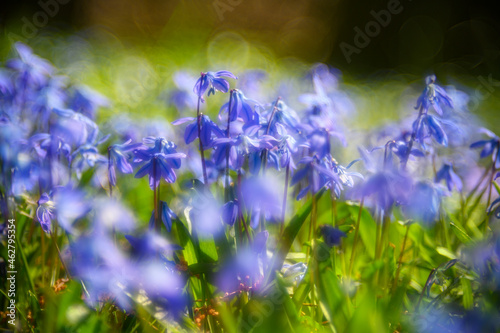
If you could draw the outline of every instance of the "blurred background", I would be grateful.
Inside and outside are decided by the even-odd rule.
[[[469,108],[489,121],[500,121],[496,107],[500,97],[500,13],[493,2],[484,1],[450,0],[435,1],[429,0],[318,0],[310,1],[288,0],[141,0],[56,0],[22,1],[7,0],[0,13],[1,44],[0,60],[5,60],[11,49],[10,44],[17,40],[25,41],[40,55],[49,59],[76,79],[90,85],[115,100],[128,90],[127,83],[118,83],[125,78],[150,82],[154,89],[144,89],[158,94],[177,68],[190,68],[194,76],[201,71],[227,69],[236,73],[249,68],[261,68],[271,75],[302,75],[313,63],[322,62],[342,70],[344,82],[359,91],[368,91],[370,96],[383,96],[382,100],[360,100],[361,105],[383,106],[385,100],[395,98],[409,85],[414,84],[417,90],[422,89],[424,76],[435,72],[440,83],[453,85],[470,93]],[[144,100],[135,98],[135,106]]]

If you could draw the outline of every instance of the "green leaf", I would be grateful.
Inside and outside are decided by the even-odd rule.
[[[278,244],[275,253],[272,257],[264,285],[267,285],[274,276],[276,271],[279,271],[283,265],[285,259],[298,233],[312,209],[312,200],[318,200],[322,196],[325,191],[325,188],[323,188],[301,208],[293,218],[285,229],[279,243]]]
[[[375,258],[375,253],[376,231],[376,223],[369,211],[364,207],[361,212],[361,216],[359,230],[359,234],[362,241],[368,254],[371,258]],[[350,210],[353,218],[356,222],[359,212],[359,204],[350,204]]]
[[[451,228],[459,240],[464,244],[468,244],[472,242],[472,238],[468,235],[464,229],[460,227],[457,223],[453,222],[450,221],[450,224]],[[452,218],[450,214],[450,218]]]
[[[452,259],[457,259],[457,256],[452,252],[448,249],[443,247],[437,247],[436,250],[439,254],[447,258]]]
[[[466,278],[462,278],[461,280],[463,295],[462,301],[463,299],[463,305],[465,309],[471,309],[473,306],[473,297],[471,284],[470,280]]]
[[[187,229],[184,225],[179,219],[172,220],[172,230],[171,232],[173,236],[177,241],[179,245],[184,249],[182,251],[184,258],[189,266],[198,262],[197,256],[197,252],[192,239]]]

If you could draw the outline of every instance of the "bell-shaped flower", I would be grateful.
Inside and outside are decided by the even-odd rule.
[[[223,77],[237,79],[235,75],[228,71],[222,71],[201,73],[200,78],[197,80],[193,89],[194,93],[203,101],[203,96],[208,89],[208,96],[215,93],[216,91],[220,91],[226,94],[229,90],[229,83]]]
[[[438,114],[442,116],[444,107],[453,108],[453,103],[451,99],[443,88],[436,84],[436,75],[431,75],[425,78],[426,86],[422,93],[419,97],[415,109],[423,108],[425,114],[432,106]]]
[[[224,133],[207,115],[202,115],[200,123],[200,133],[198,133],[198,129],[197,118],[189,117],[181,118],[171,123],[174,125],[180,125],[187,122],[192,122],[185,128],[184,138],[186,145],[198,138],[198,134],[200,134],[202,145],[205,147],[210,147],[212,143],[212,138],[221,138],[226,137]]]
[[[435,178],[435,182],[438,183],[443,180],[444,180],[449,191],[453,191],[452,190],[454,186],[456,188],[458,192],[462,191],[463,184],[460,178],[453,170],[452,164],[444,163],[442,167],[439,171],[437,171]]]

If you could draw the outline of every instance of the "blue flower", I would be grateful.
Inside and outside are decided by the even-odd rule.
[[[435,117],[430,115],[424,114],[416,120],[413,124],[413,129],[416,134],[415,139],[416,137],[417,141],[424,145],[424,140],[429,137],[434,137],[435,141],[444,146],[447,146],[448,142],[448,139],[446,134],[442,128],[439,120]]]
[[[165,201],[160,201],[160,207],[161,219],[167,230],[169,232],[171,231],[172,223],[172,219],[177,219],[177,215],[171,210]],[[152,213],[149,223],[149,227],[150,229],[154,229],[155,215],[155,210],[153,210]]]
[[[412,185],[412,181],[410,177],[393,169],[385,169],[370,176],[361,187],[361,195],[364,197],[374,196],[374,200],[378,206],[387,211],[395,204],[406,203],[408,195],[408,190]]]
[[[260,105],[256,100],[246,98],[242,91],[234,88],[232,95],[231,107],[230,114],[230,121],[232,122],[239,118],[245,123],[252,121],[257,115],[254,109],[251,104],[256,105]],[[219,112],[219,119],[221,119],[221,114],[224,112],[228,113],[229,102],[226,102],[221,108]]]
[[[185,154],[176,152],[176,145],[162,138],[157,138],[149,137],[144,139],[144,143],[154,143],[154,147],[143,147],[143,149],[134,150],[135,158],[134,162],[145,163],[136,173],[135,178],[141,178],[149,174],[149,180],[150,188],[154,189],[158,187],[162,178],[169,183],[174,183],[177,177],[174,170],[180,168],[181,158],[186,158]]]
[[[46,194],[48,193],[43,193],[37,203],[38,207],[36,211],[37,218],[42,228],[46,233],[50,233],[52,228],[52,221],[55,217],[55,205],[51,197],[52,193]]]
[[[82,85],[83,86],[74,87],[74,93],[71,99],[69,104],[69,108],[85,115],[91,119],[94,119],[96,111],[99,107],[108,107],[110,104],[109,100],[101,94],[86,86]]]
[[[457,187],[456,188],[459,193],[462,189],[463,184],[459,176],[454,172],[451,164],[445,163],[444,163],[442,167],[436,174],[435,178],[435,182],[438,183],[443,180],[444,180],[446,184],[449,191],[453,191],[452,190],[453,187]]]
[[[185,72],[179,71],[174,74],[173,79],[176,88],[171,90],[168,94],[168,102],[176,107],[178,111],[187,110],[191,110],[196,108],[197,98],[192,93],[192,83],[196,80]]]
[[[266,255],[266,246],[269,236],[269,232],[266,230],[256,234],[253,240],[252,247],[253,251],[257,253],[258,254]]]
[[[341,242],[341,238],[347,236],[346,234],[337,228],[334,227],[330,225],[323,225],[319,228],[325,243],[328,247],[339,246]]]
[[[50,132],[62,138],[68,143],[77,147],[86,144],[96,144],[99,133],[99,129],[96,123],[86,116],[82,114],[69,109],[55,109],[51,110],[60,117],[59,118],[56,123],[51,126]]]
[[[223,205],[222,210],[221,216],[224,223],[230,226],[233,226],[237,218],[238,214],[238,202],[239,201],[235,200],[234,201],[230,201]]]
[[[214,140],[212,145],[216,147],[213,158],[216,165],[225,165],[225,161],[227,149],[230,149],[229,158],[230,166],[235,170],[242,168],[246,158],[248,158],[250,172],[253,174],[257,174],[261,167],[261,153],[263,149],[270,149],[277,144],[278,141],[273,137],[268,135],[263,135],[258,138],[253,138],[245,134],[241,134],[234,138],[218,138]]]
[[[200,77],[195,84],[193,91],[203,102],[203,96],[207,90],[209,90],[208,95],[215,94],[216,90],[226,93],[229,91],[229,84],[223,77],[238,79],[235,75],[228,71],[209,72],[204,73],[202,72]]]
[[[206,115],[201,115],[200,133],[201,137],[202,145],[206,148],[211,146],[213,137],[221,138],[225,136],[222,130]],[[188,122],[192,122],[185,128],[184,138],[186,145],[198,138],[198,133],[197,118],[189,117],[184,117],[172,122],[173,125],[179,125]]]
[[[55,68],[47,61],[34,54],[31,48],[22,43],[18,42],[14,46],[19,57],[17,58],[11,59],[6,62],[6,66],[14,70],[18,73],[16,80],[16,88],[20,91],[24,91],[28,88],[39,88],[45,84],[50,76],[55,72]]]
[[[128,232],[132,231],[135,226],[135,220],[131,211],[124,205],[114,198],[99,198],[92,202],[92,207],[95,213],[93,217],[93,229],[97,232],[109,232],[113,231]]]
[[[279,139],[275,147],[271,150],[269,150],[268,159],[268,164],[274,167],[278,171],[282,168],[289,166],[292,170],[296,168],[295,164],[293,160],[293,154],[297,151],[296,145],[296,141],[293,137],[289,135],[285,135]]]
[[[112,145],[108,148],[108,152],[109,156],[108,163],[109,180],[112,186],[116,186],[116,176],[115,165],[121,172],[125,174],[129,174],[133,172],[133,169],[129,161],[132,156],[129,152],[139,148],[142,145],[138,143],[134,144],[130,144],[132,140],[128,139],[125,143],[121,144],[116,144]]]
[[[428,226],[439,218],[439,210],[442,194],[432,183],[425,181],[419,181],[413,188],[409,194],[407,202],[403,209],[407,217],[421,223],[426,226]]]
[[[89,169],[93,168],[97,165],[102,164],[106,164],[107,160],[103,155],[99,154],[98,150],[95,146],[91,145],[82,145],[76,150],[72,153],[72,165],[71,163],[72,168],[76,173],[77,179],[81,178],[82,173]]]
[[[422,93],[419,97],[415,109],[423,108],[425,114],[430,109],[431,105],[439,115],[443,115],[443,107],[453,108],[453,103],[451,99],[443,88],[436,84],[436,75],[431,75],[425,78],[426,86]]]
[[[294,110],[287,106],[283,100],[280,99],[270,104],[273,107],[268,111],[268,120],[270,120],[270,123],[264,124],[262,128],[266,128],[266,133],[273,136],[277,137],[281,136],[286,135],[288,131],[297,132],[297,128],[300,120],[297,114]],[[272,115],[272,119],[269,119],[271,117]]]
[[[386,146],[388,150],[388,154],[385,156],[386,160],[386,164],[391,164],[393,160],[393,155],[397,156],[401,161],[405,160],[407,156],[409,147],[409,143],[402,140],[392,140],[388,142],[387,141]],[[412,148],[409,155],[412,156],[421,157],[425,156],[421,150],[414,148]]]
[[[482,140],[475,142],[471,144],[470,148],[482,148],[480,155],[481,158],[483,158],[491,155],[494,165],[495,169],[500,169],[500,138],[490,131],[486,129],[482,129],[482,132],[491,138],[488,140]]]

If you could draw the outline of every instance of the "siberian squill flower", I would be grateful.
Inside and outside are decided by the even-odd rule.
[[[439,209],[441,201],[442,193],[440,189],[436,187],[433,183],[425,181],[420,181],[414,185],[412,189],[409,193],[407,201],[403,209],[407,217],[421,223],[426,226],[428,226],[439,218]]]
[[[426,138],[431,137],[435,139],[435,141],[444,146],[447,146],[448,142],[447,136],[442,127],[440,122],[437,117],[431,116],[433,115],[424,114],[416,120],[413,124],[413,130],[415,133],[415,137],[418,142],[425,146],[424,142]]]
[[[172,224],[172,219],[177,219],[177,215],[171,210],[165,201],[160,201],[160,217],[168,232],[172,231],[171,230]],[[153,210],[152,213],[149,223],[149,227],[150,229],[154,229],[155,221],[155,210]]]
[[[71,158],[72,162],[71,167],[75,172],[78,180],[86,170],[94,168],[95,166],[104,164],[107,162],[107,158],[100,154],[99,153],[97,147],[90,145],[82,145],[72,153],[72,157]]]
[[[137,149],[142,145],[138,143],[131,144],[132,140],[130,139],[122,144],[117,144],[111,145],[108,149],[108,164],[109,180],[112,186],[116,186],[116,168],[125,174],[129,174],[133,172],[133,168],[129,161],[133,156],[131,152]]]
[[[443,180],[444,180],[449,191],[451,192],[454,186],[456,188],[459,193],[462,189],[463,185],[461,180],[459,176],[454,172],[452,165],[448,163],[444,163],[442,167],[439,171],[437,171],[435,178],[435,182],[438,183]]]
[[[254,108],[256,105],[260,105],[258,102],[252,99],[246,98],[242,91],[234,88],[232,95],[231,107],[230,114],[230,120],[231,122],[235,121],[239,118],[245,123],[252,121],[256,116],[258,116]],[[221,108],[219,112],[219,119],[221,119],[221,113],[228,113],[229,102],[226,102]]]
[[[227,149],[230,149],[229,158],[230,166],[235,170],[242,168],[246,157],[248,158],[250,172],[253,174],[257,174],[261,167],[261,153],[263,149],[270,149],[278,142],[274,137],[267,135],[262,135],[258,138],[253,138],[243,133],[234,138],[218,138],[213,141],[213,146],[216,147],[213,158],[216,165],[225,165],[225,161]]]
[[[203,102],[203,96],[208,89],[208,96],[215,93],[216,91],[220,91],[226,94],[229,90],[230,85],[223,77],[237,79],[235,75],[228,71],[209,72],[204,73],[202,72],[200,77],[195,84],[193,91]]]
[[[173,76],[173,80],[176,87],[169,92],[167,98],[168,102],[176,107],[178,111],[188,110],[192,110],[196,108],[197,97],[192,95],[192,82],[195,82],[195,78],[183,71],[178,71]]]
[[[157,138],[149,137],[144,139],[144,143],[149,144],[153,143],[154,147],[148,147],[146,146],[142,149],[138,149],[134,151],[135,157],[134,162],[143,163],[145,164],[136,172],[135,178],[141,178],[149,174],[149,180],[150,188],[154,189],[158,187],[162,178],[169,183],[174,183],[177,177],[174,170],[180,168],[181,162],[181,158],[186,158],[185,154],[176,152],[176,145],[172,142],[168,141],[164,138],[161,137]]]
[[[74,233],[74,223],[89,212],[91,208],[87,202],[83,193],[76,189],[72,189],[70,185],[63,187],[55,187],[51,192],[42,194],[38,202],[38,207],[36,213],[42,228],[46,233],[50,233],[52,222],[56,218],[62,228],[71,233]]]
[[[307,186],[303,187],[297,196],[297,200],[299,200],[305,196],[309,191],[313,194],[317,193],[320,189],[329,184],[336,183],[341,183],[338,175],[327,166],[326,159],[318,159],[316,155],[312,157],[306,156],[298,163],[304,165],[304,167],[296,171],[293,176],[291,182],[291,186],[293,186],[305,179]]]
[[[225,137],[223,131],[206,115],[202,115],[200,123],[200,133],[202,145],[206,148],[211,146],[213,137],[220,138]],[[198,129],[197,118],[191,117],[183,117],[171,123],[174,125],[180,125],[187,122],[192,122],[186,127],[184,137],[185,143],[188,144],[195,140],[198,136]]]
[[[473,148],[482,148],[480,155],[481,159],[491,155],[494,165],[495,169],[500,169],[500,138],[490,131],[486,129],[482,129],[481,132],[487,135],[490,139],[485,140],[481,140],[473,143],[470,147]]]
[[[330,247],[337,246],[339,246],[341,242],[341,238],[347,236],[344,232],[330,225],[324,225],[320,226],[319,229],[323,237],[325,244]]]
[[[6,66],[14,70],[18,73],[16,80],[16,86],[19,91],[25,91],[26,88],[34,87],[35,88],[40,87],[45,84],[48,78],[55,72],[55,68],[47,61],[34,54],[31,48],[22,43],[18,42],[14,46],[19,57],[11,59],[6,62]]]
[[[274,149],[269,150],[268,159],[268,165],[273,166],[276,170],[280,171],[280,168],[284,168],[288,166],[292,169],[296,168],[295,164],[293,160],[293,155],[297,149],[296,145],[297,143],[293,137],[289,135],[283,135],[278,141]]]
[[[426,114],[430,107],[433,107],[438,114],[442,116],[443,114],[443,107],[453,108],[453,103],[451,99],[443,88],[436,84],[436,75],[431,75],[426,77],[425,81],[426,85],[422,93],[419,97],[415,109],[423,109]]]
[[[38,207],[36,211],[37,218],[42,228],[46,233],[50,233],[52,226],[52,221],[55,217],[55,205],[52,199],[52,193],[46,194],[48,193],[43,193],[38,201]]]
[[[74,92],[69,104],[69,108],[85,115],[91,119],[95,119],[96,110],[100,107],[106,107],[110,106],[110,101],[105,97],[96,91],[86,86],[82,85],[73,88]]]
[[[294,110],[287,106],[283,100],[279,99],[271,104],[271,108],[267,111],[268,114],[267,119],[269,121],[261,126],[266,130],[266,134],[268,134],[277,137],[285,135],[289,132],[297,132],[297,128],[300,120],[297,114]]]

